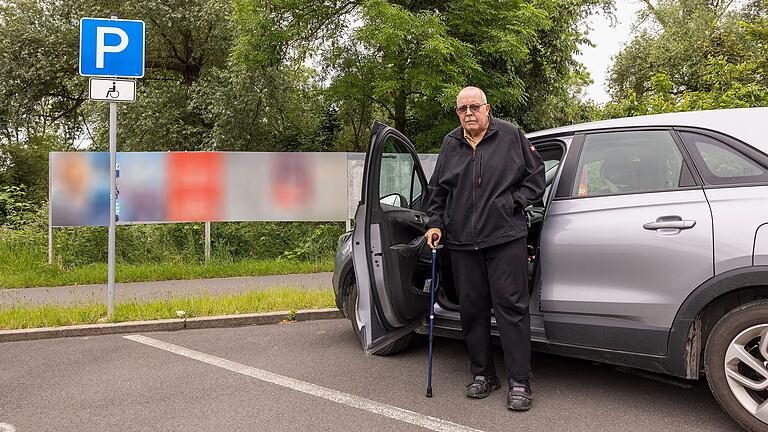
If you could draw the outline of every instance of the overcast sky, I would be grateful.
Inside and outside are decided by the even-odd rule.
[[[586,67],[595,82],[587,88],[585,97],[601,104],[610,100],[605,87],[608,70],[612,63],[612,57],[619,52],[630,39],[630,30],[635,19],[635,15],[642,5],[642,0],[616,0],[616,9],[615,14],[618,21],[614,27],[610,26],[607,19],[601,14],[595,15],[591,18],[589,25],[591,29],[588,37],[597,47],[582,46],[582,54],[577,57]]]

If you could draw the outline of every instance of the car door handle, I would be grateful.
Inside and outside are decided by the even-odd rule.
[[[419,214],[415,214],[417,215],[414,215],[414,218],[417,223],[423,223],[424,221],[423,216]]]
[[[697,222],[694,220],[684,220],[676,215],[672,217],[660,217],[654,222],[645,223],[642,227],[647,230],[672,229],[677,229],[681,230],[693,228]]]

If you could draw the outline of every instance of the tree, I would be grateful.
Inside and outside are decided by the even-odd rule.
[[[458,90],[472,83],[485,89],[498,115],[517,121],[528,130],[559,124],[584,114],[575,95],[587,83],[586,72],[572,59],[585,35],[578,25],[595,7],[611,8],[611,1],[583,0],[526,2],[515,0],[448,1],[412,0],[389,1],[375,0],[308,2],[304,0],[283,0],[266,4],[244,0],[240,19],[251,32],[241,32],[237,46],[243,52],[262,53],[255,47],[271,47],[281,54],[270,57],[285,59],[281,65],[271,64],[276,69],[307,61],[320,64],[319,84],[324,87],[325,103],[337,108],[341,119],[340,148],[363,150],[366,144],[368,126],[373,118],[383,118],[411,137],[420,149],[436,148],[444,134],[456,125],[453,108]],[[258,56],[235,56],[250,69],[265,63]],[[271,16],[281,19],[264,19]]]
[[[107,144],[107,104],[88,102],[87,79],[78,75],[79,19],[84,16],[108,17],[114,14],[122,18],[143,19],[147,24],[147,72],[138,85],[138,103],[120,106],[120,150],[204,149],[209,128],[198,106],[193,105],[193,96],[200,92],[194,87],[208,68],[226,67],[231,43],[228,22],[231,11],[226,0],[167,1],[143,0],[129,2],[81,0],[12,0],[0,3],[0,96],[4,102],[0,108],[0,177],[3,184],[27,185],[30,200],[43,200],[47,194],[47,152],[54,150],[71,150],[88,145],[93,149],[105,149]]]
[[[107,149],[107,104],[87,101],[87,79],[78,75],[79,19],[84,16],[141,19],[147,23],[146,74],[138,84],[137,103],[120,105],[118,143],[121,151],[208,150],[271,151],[365,150],[370,124],[375,119],[384,119],[411,136],[421,151],[437,148],[443,135],[456,125],[453,108],[458,90],[469,83],[485,88],[497,115],[517,122],[528,130],[571,122],[589,115],[589,108],[575,97],[589,78],[573,57],[584,35],[579,24],[596,7],[610,8],[611,0],[452,0],[447,2],[434,0],[127,0],[9,0],[0,2],[0,132],[0,181],[4,185],[27,185],[25,199],[44,201],[47,188],[47,153],[52,150]]]
[[[47,198],[47,165],[49,151],[71,149],[75,147],[88,114],[86,108],[87,88],[77,74],[78,22],[81,15],[78,2],[46,2],[35,0],[18,0],[0,3],[0,98],[3,102],[0,106],[0,186],[27,186],[25,199],[38,204]]]
[[[764,106],[768,101],[768,78],[766,74],[768,47],[765,42],[768,32],[765,1],[756,1],[739,10],[730,10],[727,3],[680,0],[670,0],[654,5],[648,2],[647,9],[639,18],[652,21],[651,29],[640,34],[618,55],[611,73],[610,83],[613,99],[604,109],[602,117],[614,117],[678,111],[757,106]]]
[[[232,13],[231,3],[226,0],[136,0],[116,3],[113,12],[121,17],[144,20],[146,24],[146,74],[139,84],[136,104],[120,106],[119,124],[121,149],[134,151],[183,150],[212,150],[216,147],[211,134],[210,101],[201,101],[202,96],[210,94],[208,86],[221,84],[208,76],[218,77],[221,70],[226,70],[233,37],[229,19]],[[105,148],[108,140],[108,111],[105,106],[99,104],[95,139],[98,147]]]
[[[422,149],[437,148],[444,134],[456,126],[453,109],[458,91],[466,85],[476,85],[486,90],[496,115],[516,121],[527,130],[553,126],[553,108],[563,114],[562,106],[576,101],[571,89],[585,86],[583,69],[572,59],[583,36],[576,26],[595,6],[611,7],[608,3],[576,1],[568,2],[527,2],[503,0],[468,1],[456,0],[449,2],[406,1],[400,2],[369,1],[362,4],[360,15],[363,25],[349,36],[348,42],[336,50],[342,53],[330,59],[331,64],[349,64],[349,54],[369,77],[351,76],[340,67],[333,87],[357,85],[358,93],[372,101],[378,109],[384,111],[397,128],[412,137]],[[567,123],[570,118],[558,118]]]

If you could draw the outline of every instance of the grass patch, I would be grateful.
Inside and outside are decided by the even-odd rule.
[[[338,238],[345,226],[341,223],[287,222],[219,222],[212,225],[212,261],[204,263],[203,223],[129,225],[117,227],[116,240],[117,282],[128,282],[316,272],[332,270]],[[107,272],[107,227],[83,227],[57,228],[54,233],[54,265],[47,265],[48,238],[47,233],[48,213],[44,207],[30,216],[30,220],[17,226],[0,226],[0,288],[19,288],[41,286],[60,286],[105,283]]]
[[[175,311],[184,310],[186,317],[195,317],[277,311],[326,308],[336,307],[333,290],[309,291],[297,288],[280,288],[261,291],[253,291],[237,295],[192,297],[143,303],[123,303],[115,305],[114,317],[108,322],[116,322],[178,318]],[[60,306],[17,306],[4,310],[0,309],[0,330],[34,328],[97,323],[101,318],[106,317],[106,305],[98,304],[84,304],[70,307]]]
[[[133,264],[117,263],[116,268],[116,282],[127,282],[194,279],[227,277],[326,272],[334,270],[332,260],[316,262],[298,262],[285,259],[253,260],[246,259],[234,262],[214,261],[207,263],[155,263]],[[26,259],[23,256],[16,260],[8,260],[0,266],[0,288],[16,288],[77,285],[103,283],[107,282],[107,263],[88,264],[68,269],[58,265],[49,265]]]

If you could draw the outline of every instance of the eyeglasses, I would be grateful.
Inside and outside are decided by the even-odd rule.
[[[480,104],[462,105],[457,107],[456,109],[457,115],[461,115],[466,113],[468,108],[474,114],[478,113],[482,107],[483,107],[488,104],[486,103],[482,104]]]

